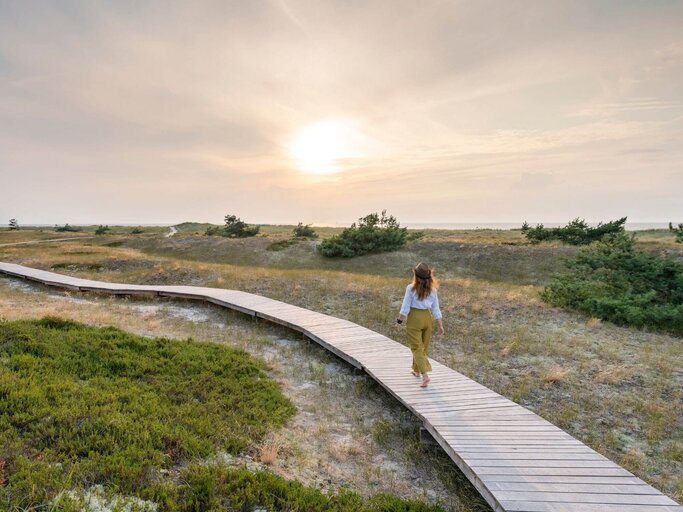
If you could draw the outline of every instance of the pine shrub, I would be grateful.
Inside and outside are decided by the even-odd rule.
[[[374,212],[359,219],[357,223],[353,223],[349,228],[344,229],[341,233],[323,241],[319,246],[319,250],[322,255],[328,257],[352,257],[372,253],[386,252],[398,249],[405,245],[409,238],[407,228],[402,228],[394,216],[387,216],[385,209],[380,214]]]
[[[571,245],[586,245],[610,235],[624,232],[624,227],[627,217],[624,217],[617,220],[604,223],[600,223],[594,228],[589,226],[585,220],[577,218],[571,221],[565,227],[551,228],[545,228],[542,223],[533,228],[525,221],[521,229],[529,241],[533,243],[539,243],[545,241],[558,240]]]
[[[683,265],[673,259],[638,250],[634,246],[634,239],[623,232],[611,235],[594,245],[581,250],[575,259],[567,262],[568,272],[555,278],[542,293],[542,297],[552,304],[572,308],[617,324],[653,328],[683,335]]]

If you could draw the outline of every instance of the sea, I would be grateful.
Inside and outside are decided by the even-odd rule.
[[[401,225],[415,229],[438,229],[461,230],[482,230],[486,229],[497,230],[504,230],[519,229],[523,222],[434,222],[418,223],[406,222]],[[668,229],[669,225],[668,222],[626,222],[625,227],[627,231],[637,231],[659,229]],[[566,222],[529,222],[529,225],[533,227],[538,224],[542,224],[546,227],[560,227],[564,226],[568,223]],[[588,222],[589,225],[594,227],[599,224],[596,222]]]

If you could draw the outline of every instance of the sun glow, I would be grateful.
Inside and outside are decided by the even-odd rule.
[[[291,154],[297,168],[305,172],[320,174],[333,173],[341,170],[340,160],[354,156],[351,141],[352,135],[351,130],[352,126],[349,121],[338,119],[323,119],[307,126],[299,132],[290,147]]]

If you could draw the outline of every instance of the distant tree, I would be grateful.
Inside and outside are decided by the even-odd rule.
[[[78,232],[82,231],[82,228],[73,226],[70,226],[68,223],[63,226],[55,225],[54,230],[57,232]]]
[[[103,235],[110,231],[111,230],[107,224],[107,226],[101,225],[99,225],[95,232],[96,235]]]
[[[294,237],[301,238],[318,238],[318,236],[314,229],[310,227],[310,224],[304,226],[302,222],[299,222],[297,226],[293,229],[293,233]]]
[[[668,227],[669,231],[674,231],[674,228],[672,223],[671,220],[668,224]]]
[[[132,231],[131,229],[131,234],[139,234],[144,233],[144,231],[143,229],[139,227],[135,227]]]
[[[248,225],[239,218],[234,215],[226,215],[224,219],[225,221],[224,231],[226,236],[240,238],[252,237],[258,234],[260,230],[260,226],[256,225]]]
[[[617,220],[604,223],[600,222],[595,228],[591,227],[582,219],[576,218],[571,221],[564,227],[552,228],[545,228],[542,223],[533,228],[529,227],[526,221],[522,227],[522,230],[529,241],[533,243],[538,243],[543,241],[558,240],[571,245],[586,245],[598,240],[602,240],[606,236],[624,232],[624,227],[627,217],[624,217]]]
[[[248,225],[235,215],[226,215],[224,219],[226,224],[222,227],[218,226],[211,226],[207,227],[205,234],[210,236],[215,235],[223,236],[233,238],[242,238],[251,237],[257,235],[260,230],[260,226],[256,225]]]
[[[9,229],[12,230],[19,230],[20,228],[18,222],[15,218],[13,218],[9,220]]]
[[[395,216],[387,215],[385,209],[380,214],[374,212],[359,219],[357,223],[353,223],[349,228],[344,229],[341,233],[323,241],[319,246],[319,250],[322,255],[328,257],[352,257],[370,253],[377,253],[395,250],[403,246],[408,240],[409,236],[406,228],[401,228]]]

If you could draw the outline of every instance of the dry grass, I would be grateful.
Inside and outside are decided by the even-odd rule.
[[[275,465],[283,445],[281,436],[276,434],[269,437],[258,449],[258,461],[264,464],[271,466]]]
[[[633,372],[627,368],[619,366],[614,367],[608,367],[600,370],[596,375],[593,380],[596,384],[618,385],[627,378],[631,376]]]
[[[547,383],[552,383],[561,382],[565,380],[572,370],[564,368],[557,366],[555,366],[544,371],[542,375],[542,380]]]
[[[586,326],[590,329],[600,326],[602,324],[602,320],[600,318],[592,317],[586,322]]]

